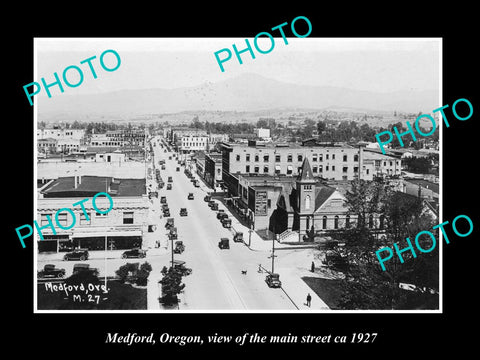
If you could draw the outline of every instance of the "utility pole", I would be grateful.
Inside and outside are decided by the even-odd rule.
[[[271,272],[273,275],[274,271],[274,263],[275,253],[274,255],[275,249],[275,239],[273,239],[272,242],[272,270]]]

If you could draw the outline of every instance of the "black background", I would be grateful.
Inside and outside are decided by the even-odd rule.
[[[7,259],[3,268],[2,296],[5,314],[12,321],[4,321],[3,326],[8,333],[4,343],[8,348],[31,349],[39,355],[48,356],[56,353],[93,355],[103,353],[111,355],[147,352],[161,356],[173,350],[176,356],[189,353],[194,355],[213,350],[218,354],[224,350],[252,353],[267,350],[285,354],[289,352],[299,357],[326,354],[339,355],[348,351],[358,355],[385,356],[431,353],[438,349],[463,349],[473,348],[477,326],[475,320],[477,298],[475,268],[478,246],[477,175],[476,126],[480,110],[478,95],[473,86],[479,81],[476,50],[479,38],[473,35],[479,20],[474,18],[475,9],[459,2],[420,9],[417,3],[386,3],[383,7],[367,6],[362,2],[352,6],[344,2],[336,6],[315,5],[296,6],[292,3],[276,4],[260,9],[258,5],[223,3],[212,8],[202,2],[196,9],[184,1],[178,10],[161,3],[150,5],[117,2],[102,6],[86,3],[70,7],[37,5],[20,10],[12,6],[4,17],[12,20],[1,24],[5,48],[2,59],[2,79],[6,81],[2,93],[4,111],[4,158],[7,163],[3,172],[3,258]],[[450,237],[451,243],[443,246],[443,314],[155,314],[33,314],[33,244],[26,239],[26,248],[22,249],[14,229],[24,224],[32,224],[35,214],[33,206],[33,153],[33,113],[22,87],[33,80],[33,37],[235,37],[248,38],[301,15],[308,17],[314,27],[310,37],[443,37],[443,104],[451,104],[460,97],[470,99],[474,109],[473,117],[463,122],[454,119],[450,109],[446,111],[451,127],[443,130],[443,219],[450,221],[459,214],[469,215],[475,226],[474,232],[467,238]],[[229,345],[159,345],[123,345],[105,344],[106,332],[167,333],[178,335],[241,335],[245,332],[263,335],[349,335],[354,332],[378,332],[374,344],[320,344],[270,345],[266,344],[238,346],[233,342]]]

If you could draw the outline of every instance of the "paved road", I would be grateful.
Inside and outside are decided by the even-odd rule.
[[[162,158],[166,158],[166,169],[161,171],[163,179],[173,176],[173,185],[172,190],[160,190],[159,196],[166,195],[171,214],[175,219],[175,223],[178,230],[178,240],[183,240],[187,250],[174,258],[186,261],[188,267],[193,268],[193,273],[184,278],[185,288],[180,309],[197,310],[238,310],[295,309],[295,307],[281,289],[270,289],[265,282],[265,274],[256,272],[260,263],[267,267],[268,259],[268,252],[254,252],[250,250],[242,243],[233,243],[231,230],[223,228],[220,222],[216,218],[216,212],[211,210],[203,199],[205,192],[199,188],[195,188],[189,179],[185,175],[182,167],[180,172],[176,171],[177,164],[176,160],[168,160],[169,153],[164,153],[156,146],[154,151],[156,164]],[[230,249],[219,250],[218,243],[221,237],[228,237],[230,241]],[[181,207],[187,208],[188,216],[180,218],[179,213]],[[188,192],[194,193],[194,200],[187,200]],[[159,225],[163,228],[165,219]],[[242,270],[246,270],[247,274],[242,274]]]

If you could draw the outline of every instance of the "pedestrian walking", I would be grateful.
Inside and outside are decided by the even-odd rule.
[[[310,307],[311,305],[311,296],[309,292],[306,299],[307,301],[307,306]]]
[[[315,272],[315,265],[313,261],[312,260],[311,267],[311,271],[312,273]]]

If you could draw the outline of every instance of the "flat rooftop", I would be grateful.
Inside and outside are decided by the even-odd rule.
[[[45,198],[79,197],[89,197],[93,196],[99,192],[106,192],[113,197],[118,196],[141,196],[146,193],[146,186],[145,179],[121,179],[109,177],[95,176],[89,176],[88,175],[79,177],[80,183],[75,187],[75,176],[65,177],[61,177],[53,181],[41,191]]]

